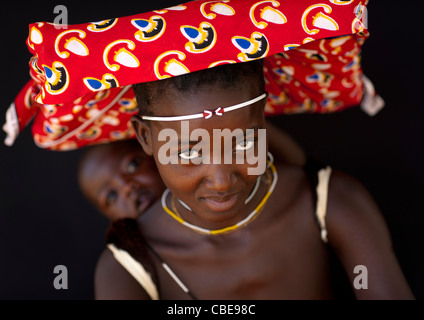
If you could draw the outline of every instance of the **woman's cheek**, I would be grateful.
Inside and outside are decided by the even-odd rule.
[[[196,175],[192,173],[196,170],[192,170],[189,168],[184,167],[180,165],[174,165],[170,164],[165,166],[160,166],[159,171],[163,181],[168,188],[173,189],[185,190],[189,191],[195,183],[196,179]]]

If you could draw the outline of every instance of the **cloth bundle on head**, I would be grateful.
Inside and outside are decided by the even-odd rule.
[[[368,35],[364,22],[364,14],[368,0],[306,0],[290,1],[225,0],[221,1],[193,1],[165,9],[96,22],[64,26],[43,22],[30,24],[27,45],[33,56],[30,62],[31,79],[18,95],[6,113],[6,123],[3,128],[8,134],[5,143],[11,146],[20,132],[33,120],[32,131],[35,143],[42,148],[54,150],[70,150],[89,145],[132,138],[134,134],[129,121],[130,117],[138,112],[131,84],[159,80],[229,63],[241,63],[254,59],[264,59],[264,72],[268,97],[266,115],[288,114],[305,112],[324,113],[339,111],[362,103],[371,112],[382,106],[382,102],[373,90],[372,84],[363,74],[360,62],[361,47]]]

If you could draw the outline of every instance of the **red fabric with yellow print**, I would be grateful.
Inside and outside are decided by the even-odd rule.
[[[326,1],[306,0],[255,1],[251,0],[226,0],[222,1],[194,1],[161,10],[124,17],[64,27],[45,22],[30,24],[27,45],[33,56],[30,62],[31,80],[22,90],[8,111],[5,129],[9,135],[7,144],[12,144],[15,137],[28,123],[31,117],[35,116],[32,126],[34,140],[39,147],[56,150],[69,150],[89,145],[135,137],[128,119],[136,112],[136,104],[131,85],[139,82],[154,81],[227,63],[236,63],[263,58],[266,84],[269,94],[266,115],[306,112],[324,113],[337,111],[359,104],[363,97],[362,71],[359,56],[361,47],[368,34],[362,20],[367,0],[330,0]]]

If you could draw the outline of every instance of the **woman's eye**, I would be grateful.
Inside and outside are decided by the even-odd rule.
[[[132,174],[136,172],[142,161],[142,158],[140,157],[135,157],[128,163],[127,168],[127,173]]]
[[[247,150],[253,147],[255,142],[254,139],[248,139],[250,140],[246,140],[239,142],[236,146],[236,151],[242,151]]]
[[[116,191],[117,190],[110,190],[106,196],[105,202],[106,206],[111,206],[116,200],[118,195]]]
[[[191,160],[200,157],[200,153],[196,150],[190,149],[192,150],[183,151],[185,152],[180,152],[179,155],[182,159],[189,160]]]

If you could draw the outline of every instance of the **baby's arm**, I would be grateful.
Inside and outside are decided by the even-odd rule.
[[[385,221],[376,204],[366,189],[355,179],[347,175],[335,172],[331,177],[329,193],[327,217],[326,217],[329,245],[334,248],[346,271],[357,299],[388,299],[392,300],[399,299],[414,299],[413,294],[405,278],[394,252],[388,228]]]
[[[139,283],[129,273],[114,257],[111,251],[107,247],[101,255],[97,264],[95,272],[95,300],[150,300],[149,296]]]

